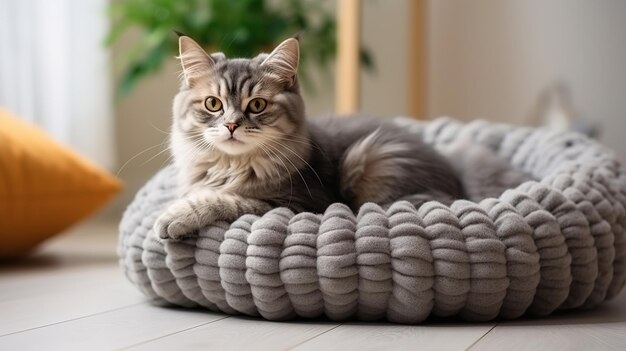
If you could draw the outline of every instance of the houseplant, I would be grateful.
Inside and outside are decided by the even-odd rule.
[[[177,38],[173,30],[190,36],[209,51],[222,51],[229,57],[250,57],[260,52],[267,51],[282,40],[297,33],[302,33],[301,46],[301,66],[300,75],[307,87],[311,87],[306,68],[312,64],[317,64],[323,69],[327,68],[336,51],[336,19],[323,2],[312,0],[184,0],[126,0],[112,3],[109,12],[113,22],[105,44],[110,46],[116,42],[124,32],[134,27],[140,29],[140,37],[125,59],[125,68],[120,81],[118,91],[122,96],[131,91],[138,81],[159,69],[165,60],[177,54]],[[361,49],[361,60],[366,68],[372,68],[373,64],[372,59],[367,50]]]

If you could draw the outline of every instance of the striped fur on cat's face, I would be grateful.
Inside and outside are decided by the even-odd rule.
[[[270,54],[263,54],[251,59],[226,59],[222,53],[209,55],[196,43],[188,37],[180,37],[180,58],[183,69],[184,81],[174,103],[174,132],[179,134],[175,143],[189,143],[210,153],[221,153],[231,156],[246,156],[265,155],[273,141],[280,140],[286,135],[298,134],[304,122],[304,105],[297,86],[296,79],[299,52],[297,40],[292,38],[288,39],[281,44]]]

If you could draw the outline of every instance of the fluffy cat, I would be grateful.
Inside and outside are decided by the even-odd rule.
[[[251,59],[227,59],[220,53],[209,55],[189,37],[181,36],[179,42],[183,78],[180,90],[174,99],[171,149],[179,176],[181,195],[156,221],[155,230],[162,239],[179,239],[214,221],[232,221],[246,213],[261,215],[274,207],[285,206],[295,211],[323,212],[330,203],[343,202],[356,211],[364,202],[374,202],[383,205],[405,198],[417,206],[430,199],[446,203],[463,196],[462,186],[454,171],[443,157],[408,133],[396,126],[379,121],[359,118],[346,118],[307,122],[297,80],[299,44],[295,37],[285,40],[269,54],[261,54]]]

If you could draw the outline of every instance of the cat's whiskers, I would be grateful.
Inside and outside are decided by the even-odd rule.
[[[119,169],[116,174],[116,176],[119,176],[125,167],[131,162],[138,157],[145,153],[158,147],[160,147],[166,144],[167,140],[164,141],[156,145],[150,147],[138,153],[126,161]],[[164,149],[168,151],[168,148]]]
[[[180,155],[184,158],[192,159],[196,158],[206,152],[214,149],[213,143],[205,140],[206,139],[197,139],[192,141],[190,149],[186,150],[185,155]]]
[[[150,126],[155,130],[167,135],[171,135],[173,134],[170,130],[169,132],[161,129],[156,126],[151,122],[150,121]]]
[[[257,144],[267,155],[268,151],[270,153],[281,162],[283,167],[287,173],[289,177],[290,187],[290,193],[289,206],[291,203],[291,201],[293,197],[293,189],[292,172],[290,172],[287,166],[283,160],[274,152],[273,152],[269,149],[267,147],[264,143]],[[280,179],[279,188],[282,181],[282,176],[280,176],[280,171],[279,174]]]
[[[287,174],[289,178],[290,186],[290,191],[289,206],[293,197],[293,182],[291,177],[291,173],[286,165],[282,159],[264,145],[259,143],[258,147],[259,146],[268,157],[271,162],[272,158],[271,154],[280,161]],[[278,182],[279,189],[279,193],[282,186],[282,177],[276,163],[270,162],[274,167],[277,174],[279,178],[279,184]]]
[[[321,152],[325,155],[324,150],[311,139],[306,137],[289,134],[273,130],[266,132],[260,130],[256,130],[253,132],[247,131],[251,134],[263,134],[265,133],[274,135],[279,138],[284,140],[289,141],[295,142],[300,144],[309,145],[314,148]]]
[[[261,144],[257,145],[265,154],[269,163],[272,167],[273,168],[272,173],[268,172],[264,173],[269,177],[271,181],[274,181],[274,175],[278,176],[278,182],[279,186],[282,181],[282,177],[276,165],[273,161],[273,158]]]
[[[193,143],[191,148],[187,150],[183,157],[183,158],[194,159],[198,158],[202,155],[212,150],[214,150],[214,144],[205,140],[199,140],[199,142],[195,143]]]
[[[174,157],[175,157],[174,152],[171,152],[169,156],[162,162],[161,163],[161,168],[171,161]],[[194,139],[191,137],[189,137],[185,136],[184,139],[193,143],[194,143],[199,139]],[[171,144],[169,144],[166,150],[170,150],[172,149],[172,145]],[[203,133],[199,133],[200,136]]]
[[[280,138],[288,139],[291,141],[296,141],[302,143],[311,144],[313,143],[311,139],[304,137],[289,134],[276,131],[271,131],[267,133]]]
[[[297,139],[309,142],[311,142],[313,141],[309,138],[305,136],[298,135],[287,133],[282,132],[275,130],[271,130],[270,133],[282,136],[288,136]]]
[[[150,147],[138,153],[126,161],[119,169],[116,174],[116,176],[119,176],[126,166],[132,162],[133,160],[149,151],[161,146],[168,144],[168,140],[164,140],[164,141],[156,145]],[[151,161],[163,153],[170,150],[169,144],[165,149],[160,151],[149,159],[143,162],[140,166],[143,166]],[[162,132],[167,133],[167,132],[161,130],[152,125],[153,128]],[[170,155],[167,160],[174,156]],[[203,134],[200,131],[198,134],[199,135]],[[172,132],[168,134],[173,134]],[[187,140],[191,140],[190,138]]]
[[[286,145],[276,140],[270,139],[267,140],[271,142],[272,142],[282,147],[293,154],[295,156],[300,159],[303,163],[307,165],[310,170],[314,173],[319,182],[322,186],[324,185],[321,179],[318,174],[312,166],[303,158],[296,152],[294,151]]]
[[[298,167],[294,164],[292,160],[281,151],[277,148],[269,144],[264,145],[272,149],[280,154],[293,166],[295,170],[299,175],[303,182],[311,199],[313,199],[312,192],[311,194],[310,189],[303,175],[300,171]],[[261,139],[263,139],[267,141],[273,141],[270,139],[261,137]]]
[[[143,162],[140,166],[145,166],[145,165],[153,160],[164,153],[170,151],[169,147],[167,147],[151,157],[147,160]]]
[[[170,146],[168,145],[165,149],[152,156],[152,157],[142,163],[141,166],[143,166],[150,162],[162,154],[168,151],[170,151]],[[193,141],[190,137],[188,140]],[[172,157],[171,154],[168,158]],[[164,142],[160,144],[161,145],[167,141]]]

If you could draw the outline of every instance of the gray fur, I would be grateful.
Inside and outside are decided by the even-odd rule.
[[[188,37],[180,37],[180,56],[184,79],[179,93],[174,100],[171,148],[177,168],[182,191],[181,198],[158,218],[155,228],[160,237],[177,239],[197,229],[219,220],[231,221],[246,213],[260,215],[275,207],[287,207],[295,211],[323,212],[331,203],[345,202],[354,212],[367,201],[386,205],[405,198],[417,206],[428,200],[437,200],[447,204],[463,196],[462,186],[453,169],[442,156],[407,132],[394,125],[371,119],[355,118],[306,121],[296,76],[299,52],[297,41],[290,37],[269,54],[263,54],[251,59],[227,59],[221,54],[208,55]],[[254,113],[251,104],[259,98],[266,102],[262,111]]]

